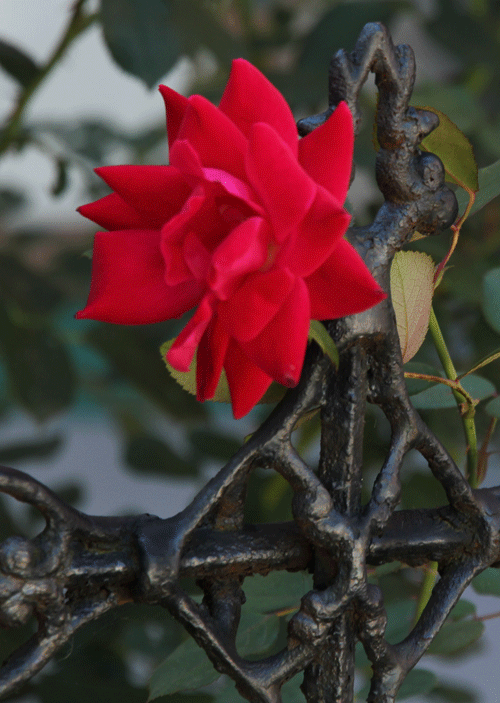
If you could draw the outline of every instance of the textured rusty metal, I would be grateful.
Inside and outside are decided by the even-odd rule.
[[[327,323],[341,353],[338,373],[314,346],[309,349],[300,383],[285,396],[266,421],[184,510],[168,520],[149,515],[126,518],[89,517],[67,506],[45,486],[21,472],[6,468],[0,470],[0,491],[38,508],[48,522],[45,530],[33,540],[13,536],[0,546],[0,625],[10,627],[25,623],[34,613],[40,625],[37,633],[5,662],[0,672],[0,695],[8,696],[39,671],[79,627],[125,602],[158,604],[168,609],[206,651],[217,670],[232,677],[242,696],[253,703],[281,703],[281,685],[294,675],[304,671],[302,689],[308,703],[348,703],[353,700],[354,644],[361,641],[374,670],[368,702],[391,703],[406,675],[422,656],[471,579],[487,566],[500,562],[500,488],[473,491],[444,447],[415,412],[407,392],[391,298],[365,313]],[[408,46],[394,46],[383,24],[368,24],[351,54],[341,50],[332,58],[328,111],[298,123],[302,135],[324,122],[340,100],[346,100],[359,126],[358,93],[372,71],[379,91],[377,133],[380,146],[376,166],[377,181],[385,199],[371,226],[350,230],[347,235],[383,288],[388,291],[391,259],[416,230],[435,234],[452,224],[458,211],[455,196],[445,185],[443,167],[437,156],[419,150],[420,141],[438,125],[435,115],[409,106],[415,70],[413,53]],[[248,661],[237,655],[235,640],[244,594],[244,576],[276,570],[308,569],[314,573],[314,590],[304,595],[300,608],[289,623],[288,642],[284,651],[259,661]],[[367,581],[367,566],[396,560],[415,566],[437,560],[441,576],[419,621],[403,641],[392,646],[384,638],[386,618],[381,591]],[[279,471],[293,489],[293,523],[246,525],[243,519],[247,478],[255,466]],[[401,494],[400,470],[408,451],[418,450],[445,491],[450,504],[439,509],[396,511]],[[379,406],[391,425],[391,439],[387,457],[376,478],[368,505],[361,505],[362,443],[366,400]],[[299,419],[314,408],[321,408],[321,451],[318,471],[308,466],[291,445],[291,432]],[[179,585],[182,576],[195,577],[206,595],[200,606]]]

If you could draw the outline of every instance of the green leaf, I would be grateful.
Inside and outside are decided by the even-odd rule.
[[[309,329],[308,338],[315,341],[319,345],[323,352],[332,362],[336,368],[338,368],[339,362],[339,355],[338,350],[332,338],[324,325],[319,321],[315,320],[311,320]]]
[[[438,678],[433,672],[423,669],[412,669],[406,677],[397,695],[397,701],[406,699],[416,695],[424,696],[434,689],[438,683]],[[365,701],[368,695],[370,687],[370,682],[367,682],[357,693],[356,700]]]
[[[221,676],[214,668],[204,651],[190,638],[177,647],[154,671],[149,682],[149,696],[148,701],[154,700],[160,696],[172,694],[181,691],[198,689],[215,681]]]
[[[122,69],[142,79],[149,87],[153,87],[173,66],[181,53],[181,44],[175,27],[172,23],[172,4],[171,0],[108,0],[101,0],[101,17],[105,41],[114,59]]]
[[[500,357],[500,348],[490,353],[484,357],[472,367],[469,371],[463,373],[458,377],[461,379],[472,373],[477,370],[491,363]]]
[[[0,66],[24,87],[26,87],[35,79],[39,72],[39,68],[34,60],[24,52],[4,40],[0,40]]]
[[[21,461],[23,462],[35,459],[39,459],[49,457],[61,447],[63,440],[59,437],[54,437],[49,439],[38,441],[30,441],[18,442],[5,446],[0,449],[0,464],[10,464]]]
[[[125,378],[156,403],[171,416],[184,421],[192,421],[205,417],[205,409],[191,397],[183,392],[165,371],[165,367],[158,353],[158,341],[149,339],[144,328],[117,326],[119,325],[99,325],[90,330],[86,335],[86,339],[107,358]]]
[[[190,638],[177,647],[158,667],[154,672],[149,683],[149,701],[163,695],[167,695],[181,691],[197,689],[207,685],[216,680],[220,675],[214,668],[204,651]],[[251,611],[243,610],[236,642],[238,653],[244,657],[259,653],[274,643],[278,634],[281,620],[275,615],[264,615]]]
[[[11,390],[21,405],[38,420],[43,421],[67,408],[73,400],[76,387],[76,379],[74,369],[66,348],[60,339],[50,328],[44,327],[31,329],[14,323],[6,308],[0,305],[0,350],[3,356]]]
[[[435,687],[429,695],[428,699],[429,703],[480,703],[474,692],[465,688],[445,685],[442,684]]]
[[[434,387],[412,396],[412,403],[416,409],[424,410],[452,408],[456,406],[456,401],[453,395],[450,387],[443,384],[436,384]],[[483,399],[495,393],[496,389],[488,379],[472,374],[462,379],[461,384],[466,391],[475,399]]]
[[[500,419],[500,396],[493,399],[487,403],[484,407],[485,412],[492,417]]]
[[[196,396],[196,353],[188,372],[181,372],[173,368],[168,362],[166,358],[167,353],[176,339],[171,339],[160,346],[160,353],[167,368],[173,379],[185,390],[192,395]],[[231,403],[230,393],[225,371],[223,369],[213,397],[211,400],[215,402]],[[258,403],[275,403],[282,399],[287,389],[274,381]]]
[[[140,472],[142,474],[146,473],[150,474],[176,476],[192,476],[198,473],[196,464],[187,462],[177,454],[163,441],[158,438],[148,434],[133,436],[128,442],[125,451],[125,462],[130,468]]]
[[[196,454],[202,458],[212,457],[216,459],[228,461],[241,447],[242,443],[225,435],[211,430],[195,430],[189,434],[189,440],[192,447],[196,450]]]
[[[485,595],[489,595],[500,596],[500,570],[492,567],[486,569],[480,574],[473,579],[472,584],[473,587],[476,592]]]
[[[443,372],[429,364],[418,362],[410,362],[404,365],[404,371],[407,372],[423,374],[441,377]],[[412,396],[436,385],[437,382],[429,381],[421,379],[406,378],[406,383],[409,395]]]
[[[453,620],[457,621],[476,614],[477,609],[475,604],[463,598],[459,600],[448,616],[449,620]]]
[[[437,114],[440,122],[439,126],[426,137],[421,143],[421,148],[437,155],[442,161],[449,178],[464,188],[474,191],[479,189],[477,164],[475,160],[471,143],[459,128],[442,112],[431,107],[420,108]]]
[[[480,169],[478,174],[479,190],[477,194],[473,205],[469,214],[469,218],[489,203],[500,194],[500,159],[490,165]],[[469,200],[467,193],[460,189],[456,194],[459,205],[460,212],[464,212]]]
[[[484,626],[483,622],[476,620],[463,620],[459,621],[446,622],[436,636],[427,650],[429,654],[442,655],[450,655],[458,651],[465,649],[479,639],[484,630]]]
[[[304,572],[289,573],[285,571],[274,571],[265,576],[256,574],[245,580],[245,593],[249,607],[258,612],[265,613],[295,607],[299,607],[301,598],[313,588],[312,576]]]
[[[261,654],[270,648],[275,642],[279,632],[280,626],[280,618],[274,614],[265,614],[244,608],[242,614],[236,640],[236,648],[240,655],[244,657]]]
[[[404,363],[410,360],[416,353],[423,342],[427,332],[434,288],[434,275],[435,265],[431,257],[423,252],[409,251],[401,251],[396,253],[391,266],[391,296],[396,318],[398,332]]]
[[[435,673],[424,669],[412,669],[406,677],[398,693],[397,698],[399,700],[403,700],[416,695],[424,696],[434,689],[438,682],[438,678]]]
[[[482,302],[483,312],[486,319],[491,326],[496,332],[500,332],[500,267],[489,270],[485,275],[483,279],[483,295]]]

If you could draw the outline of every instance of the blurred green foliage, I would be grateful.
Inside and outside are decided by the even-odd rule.
[[[24,116],[30,100],[72,43],[92,24],[101,23],[103,39],[116,63],[151,87],[186,54],[199,68],[192,89],[217,102],[227,79],[232,57],[248,57],[283,93],[299,117],[324,109],[327,99],[327,78],[330,56],[341,47],[351,51],[362,26],[369,21],[383,21],[391,28],[406,23],[448,60],[444,72],[437,58],[436,77],[417,84],[412,104],[429,105],[446,113],[471,140],[480,168],[480,190],[474,216],[464,225],[457,250],[435,296],[435,309],[458,372],[465,372],[489,352],[500,348],[500,133],[500,5],[493,0],[437,0],[431,5],[413,0],[347,2],[322,0],[102,0],[96,14],[86,0],[68,4],[72,18],[52,56],[42,65],[0,36],[0,65],[19,86],[11,118],[0,133],[0,153],[34,147],[54,162],[56,177],[51,189],[55,198],[65,192],[76,170],[83,176],[89,201],[106,193],[89,168],[105,164],[115,149],[124,149],[131,161],[147,163],[158,148],[166,148],[164,125],[133,134],[95,119],[75,124],[28,121]],[[124,467],[140,475],[201,476],[207,461],[224,462],[244,439],[227,431],[216,404],[200,405],[170,378],[157,352],[161,343],[177,335],[183,320],[132,328],[73,321],[73,313],[84,305],[90,279],[89,240],[84,229],[73,237],[22,225],[9,229],[10,216],[21,212],[29,194],[8,188],[0,189],[0,422],[22,412],[41,423],[35,437],[0,447],[0,460],[22,469],[34,458],[55,456],[66,438],[49,430],[46,422],[57,416],[107,412],[121,429]],[[24,690],[43,703],[74,702],[139,703],[147,701],[147,677],[162,660],[175,662],[184,646],[186,671],[196,660],[205,672],[205,657],[186,640],[186,634],[162,609],[124,607],[79,632],[71,648]],[[289,613],[280,610],[298,605],[307,575],[271,574],[264,590],[250,578],[247,619],[254,636],[242,647],[253,654],[283,645]],[[422,573],[396,564],[393,570],[375,569],[371,577],[383,587],[389,614],[388,637],[404,638],[413,618]],[[425,388],[412,381],[418,408],[461,466],[465,466],[465,448],[459,415],[446,388]],[[276,521],[290,519],[291,491],[282,478],[256,469],[249,482],[248,521]],[[449,655],[474,643],[483,629],[472,605],[462,600],[433,646],[434,655]],[[442,489],[413,454],[404,469],[403,508],[437,505],[445,501]],[[478,701],[473,692],[442,684],[425,666],[412,672],[398,698],[427,694],[429,701]],[[365,436],[366,494],[390,441],[388,423],[377,408],[368,408]],[[498,360],[479,370],[485,382],[477,394],[489,398],[478,405],[476,415],[480,444],[499,409],[495,398],[500,387],[500,364]],[[226,703],[240,699],[231,682],[217,682],[204,691],[181,693],[181,686],[156,700],[172,703]],[[357,143],[355,161],[372,179],[375,153],[371,140],[375,98],[371,90],[362,93],[365,122]],[[296,445],[312,464],[317,460],[318,417],[296,431]],[[450,232],[411,245],[441,260],[449,247]],[[428,338],[412,363],[442,374],[435,350]],[[180,448],[158,429],[158,416],[183,428],[185,441]],[[1,537],[26,529],[2,502]],[[2,634],[1,657],[29,635],[29,627]],[[477,591],[500,595],[496,570],[478,577]],[[381,201],[376,195],[355,212],[356,224],[366,224]],[[303,700],[298,678],[286,684],[285,699],[288,703]],[[268,407],[254,409],[250,422],[255,424],[269,411]],[[360,674],[369,674],[369,664],[360,651]],[[78,502],[79,491],[73,488],[67,498]],[[273,596],[283,591],[281,606]],[[462,212],[467,199],[459,193]],[[494,434],[490,451],[499,443]]]

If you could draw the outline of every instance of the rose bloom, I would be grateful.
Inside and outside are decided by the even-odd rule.
[[[235,418],[241,418],[259,401],[273,380],[289,387],[299,383],[311,319],[324,320],[359,313],[386,297],[353,247],[343,238],[351,216],[343,209],[350,178],[353,149],[353,120],[347,105],[342,102],[324,124],[299,141],[293,115],[284,98],[258,70],[242,58],[233,62],[230,77],[218,108],[199,94],[186,98],[165,86],[159,87],[166,104],[170,166],[105,166],[95,171],[115,192],[78,209],[82,214],[109,231],[95,234],[91,288],[87,306],[76,316],[120,324],[146,324],[176,318],[196,307],[193,315],[166,354],[171,367],[186,373],[196,352],[198,400],[212,399],[223,368],[227,377]]]

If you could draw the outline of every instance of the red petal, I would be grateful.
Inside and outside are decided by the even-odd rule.
[[[267,254],[267,245],[271,238],[269,228],[266,222],[257,216],[246,220],[232,230],[215,250],[212,259],[212,270],[209,280],[209,285],[221,300],[225,300],[232,294],[241,276],[260,268],[266,260]]]
[[[200,240],[200,238],[191,230],[184,239],[183,248],[183,253],[184,259],[192,274],[196,278],[200,280],[206,280],[210,266],[211,258],[210,253]]]
[[[308,211],[316,194],[317,187],[300,165],[289,147],[272,128],[265,124],[259,123],[253,127],[246,163],[248,175],[251,183],[261,198],[269,215],[277,241],[282,242],[299,223]]]
[[[333,319],[361,312],[375,305],[388,296],[379,286],[369,271],[362,259],[352,246],[346,240],[342,239],[332,254],[322,266],[304,280],[308,288],[311,302],[311,318],[321,320]]]
[[[252,341],[242,344],[243,351],[248,354],[251,360],[275,380],[283,385],[292,387],[298,383],[303,365],[310,323],[310,310],[309,297],[306,285],[302,279],[297,277],[294,288],[278,312],[260,334]]]
[[[220,213],[213,203],[213,199],[208,197],[201,185],[187,201],[182,211],[165,224],[161,232],[161,249],[166,263],[165,278],[167,284],[173,285],[192,278],[193,273],[186,263],[184,247],[184,238],[191,232],[195,232],[206,249],[211,252],[225,235],[228,227],[221,218]]]
[[[298,135],[294,118],[290,108],[281,94],[258,69],[244,59],[237,59],[233,61],[229,80],[223,94],[219,107],[248,138],[250,136],[252,125],[258,122],[266,123],[272,127],[290,147],[296,156],[297,150]]]
[[[171,147],[176,138],[183,118],[189,103],[187,98],[165,85],[160,85],[159,90],[165,102],[167,123],[167,132],[169,147]]]
[[[197,354],[197,399],[201,401],[209,400],[213,397],[219,381],[224,362],[229,341],[229,336],[215,315],[207,328],[199,344]]]
[[[239,419],[248,413],[262,397],[272,383],[272,378],[253,363],[234,340],[230,340],[226,355],[224,366],[230,391],[234,418]]]
[[[166,356],[168,362],[176,369],[182,372],[188,371],[199,343],[213,315],[211,300],[208,296],[205,296],[200,303],[195,313],[178,336]]]
[[[122,199],[117,193],[112,193],[96,201],[81,206],[77,209],[80,214],[108,230],[135,229],[153,228],[151,224],[151,220],[145,215],[139,213]]]
[[[147,217],[155,228],[159,228],[181,209],[191,190],[187,183],[176,168],[168,166],[123,165],[125,166],[109,166],[96,169],[96,173],[122,198],[133,208]]]
[[[299,162],[314,181],[326,188],[337,200],[339,204],[343,205],[348,191],[352,167],[354,136],[353,122],[351,113],[346,103],[342,101],[325,123],[300,140],[299,145]]]
[[[95,235],[91,288],[87,305],[84,310],[77,313],[76,318],[87,318],[122,324],[147,324],[162,321],[179,316],[194,306],[201,297],[202,287],[194,281],[171,288],[165,284],[164,277],[165,262],[160,251],[160,234],[154,231],[126,230],[127,231],[100,232]]]
[[[203,166],[209,168],[219,168],[245,180],[244,155],[247,149],[247,140],[233,122],[216,107],[201,95],[194,95],[189,100],[189,105],[178,133],[178,139],[188,141],[198,156]]]
[[[350,215],[346,211],[339,207],[333,197],[323,187],[318,187],[316,197],[311,207],[298,227],[298,231],[296,237],[277,258],[277,262],[288,267],[296,276],[304,277],[309,275],[324,263],[333,251],[345,233],[350,221]]]
[[[239,289],[233,294],[229,300],[220,302],[218,308],[218,314],[229,334],[241,342],[247,342],[255,338],[271,322],[282,306],[292,290],[294,286],[295,277],[286,269],[277,269],[263,273],[250,274]]]

